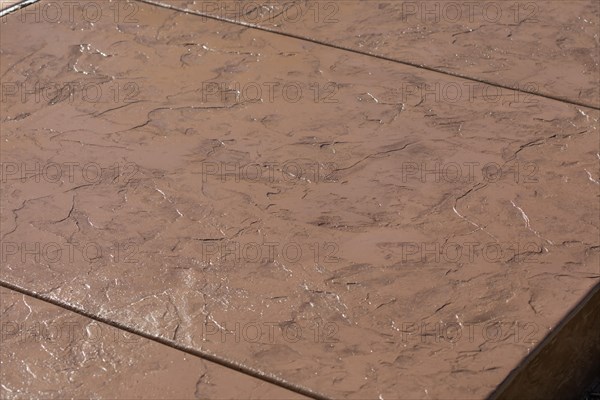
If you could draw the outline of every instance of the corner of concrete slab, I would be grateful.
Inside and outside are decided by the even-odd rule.
[[[572,309],[558,326],[543,339],[540,343],[504,381],[490,396],[488,400],[532,399],[569,399],[580,400],[586,397],[586,393],[600,377],[600,284],[592,288],[578,305]]]

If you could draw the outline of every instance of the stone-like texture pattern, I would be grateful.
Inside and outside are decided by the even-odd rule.
[[[368,53],[387,57],[452,73],[562,98],[600,108],[600,88],[598,82],[600,71],[600,3],[593,0],[560,1],[554,0],[514,2],[508,1],[462,2],[444,0],[440,1],[380,1],[348,0],[338,1],[304,0],[291,1],[265,0],[248,2],[240,0],[213,1],[209,0],[149,0],[242,23],[259,26],[279,32],[296,35]]]
[[[514,378],[506,380],[505,390],[497,390],[500,395],[494,397],[495,400],[506,400],[519,397],[531,399],[564,398],[574,397],[587,398],[582,392],[581,388],[590,392],[589,397],[597,396],[598,391],[593,389],[600,376],[600,343],[599,339],[600,325],[600,319],[598,315],[600,308],[600,285],[596,285],[586,298],[563,323],[560,329],[556,330],[554,335],[548,336],[531,355],[531,361],[525,364]]]
[[[0,111],[2,172],[1,193],[2,279],[190,348],[200,348],[336,398],[484,398],[599,278],[598,111],[507,90],[453,100],[447,89],[469,86],[471,82],[303,41],[139,3],[120,3],[117,16],[113,3],[101,2],[101,18],[33,23],[12,15],[0,28],[3,94]],[[407,95],[407,87],[439,86],[438,96]]]
[[[64,309],[10,290],[2,289],[1,320],[1,345],[0,392],[3,399],[29,399],[33,398],[60,399],[68,398],[189,399],[231,399],[235,398],[272,399],[293,399],[301,397],[281,388],[137,336],[128,334],[114,327],[94,321]]]

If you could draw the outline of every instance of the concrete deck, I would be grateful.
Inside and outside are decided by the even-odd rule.
[[[600,281],[599,2],[590,1],[545,1],[497,5],[505,16],[496,22],[491,9],[466,11],[455,19],[447,3],[439,2],[439,19],[421,10],[434,2],[271,2],[267,3],[160,1],[49,2],[44,0],[4,17],[0,29],[2,100],[0,104],[2,283],[2,398],[94,396],[105,398],[266,398],[481,399],[489,396]],[[66,326],[73,320],[81,333],[93,324],[112,334],[96,342],[88,336],[72,341],[22,340],[35,324]],[[111,340],[115,333],[135,341]]]

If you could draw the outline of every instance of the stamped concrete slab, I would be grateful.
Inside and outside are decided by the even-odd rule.
[[[564,398],[592,399],[598,396],[599,391],[593,389],[597,386],[600,375],[600,343],[599,339],[600,325],[600,285],[596,285],[588,294],[571,312],[552,333],[545,338],[543,343],[537,346],[535,352],[531,353],[521,367],[507,378],[490,399],[495,400],[519,398],[535,399]]]
[[[272,399],[292,399],[301,397],[289,391],[212,363],[90,319],[56,306],[2,287],[1,322],[1,347],[0,392],[3,399],[58,398],[198,399],[231,399],[235,398]]]
[[[147,0],[243,24],[257,26],[277,32],[294,35],[442,71],[563,99],[600,109],[600,3],[593,0],[563,1],[559,0],[459,2],[446,0],[436,1],[381,1],[347,0],[339,1],[317,0],[298,1],[268,0],[253,1],[231,0],[216,1],[206,0]]]
[[[464,97],[453,95],[457,87],[469,87],[469,81],[299,40],[138,3],[89,3],[81,3],[73,20],[61,21],[8,19],[1,27],[2,74],[1,133],[2,280],[191,349],[199,349],[335,398],[484,398],[600,278],[598,259],[599,180],[598,111],[506,89]],[[434,95],[407,94],[405,87],[438,86]],[[88,13],[97,5],[101,8],[93,21]]]

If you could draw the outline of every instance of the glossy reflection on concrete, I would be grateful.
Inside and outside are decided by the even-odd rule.
[[[23,7],[24,7],[32,4],[40,0],[0,0],[0,17],[3,17],[8,14],[14,12]]]
[[[498,87],[476,88],[467,80],[301,40],[137,2],[78,2],[70,19],[28,18],[12,13],[0,27],[2,98],[0,106],[2,175],[1,186],[2,280],[64,304],[159,337],[182,348],[205,351],[333,398],[485,398],[599,279],[599,185],[598,110]],[[16,377],[6,386],[19,391]],[[418,89],[434,87],[429,96]],[[557,89],[556,96],[572,96]]]
[[[2,310],[1,390],[3,399],[54,398],[94,398],[167,399],[202,398],[221,399],[246,398],[294,399],[301,397],[281,388],[153,342],[70,312],[64,309],[7,289],[2,289]]]

